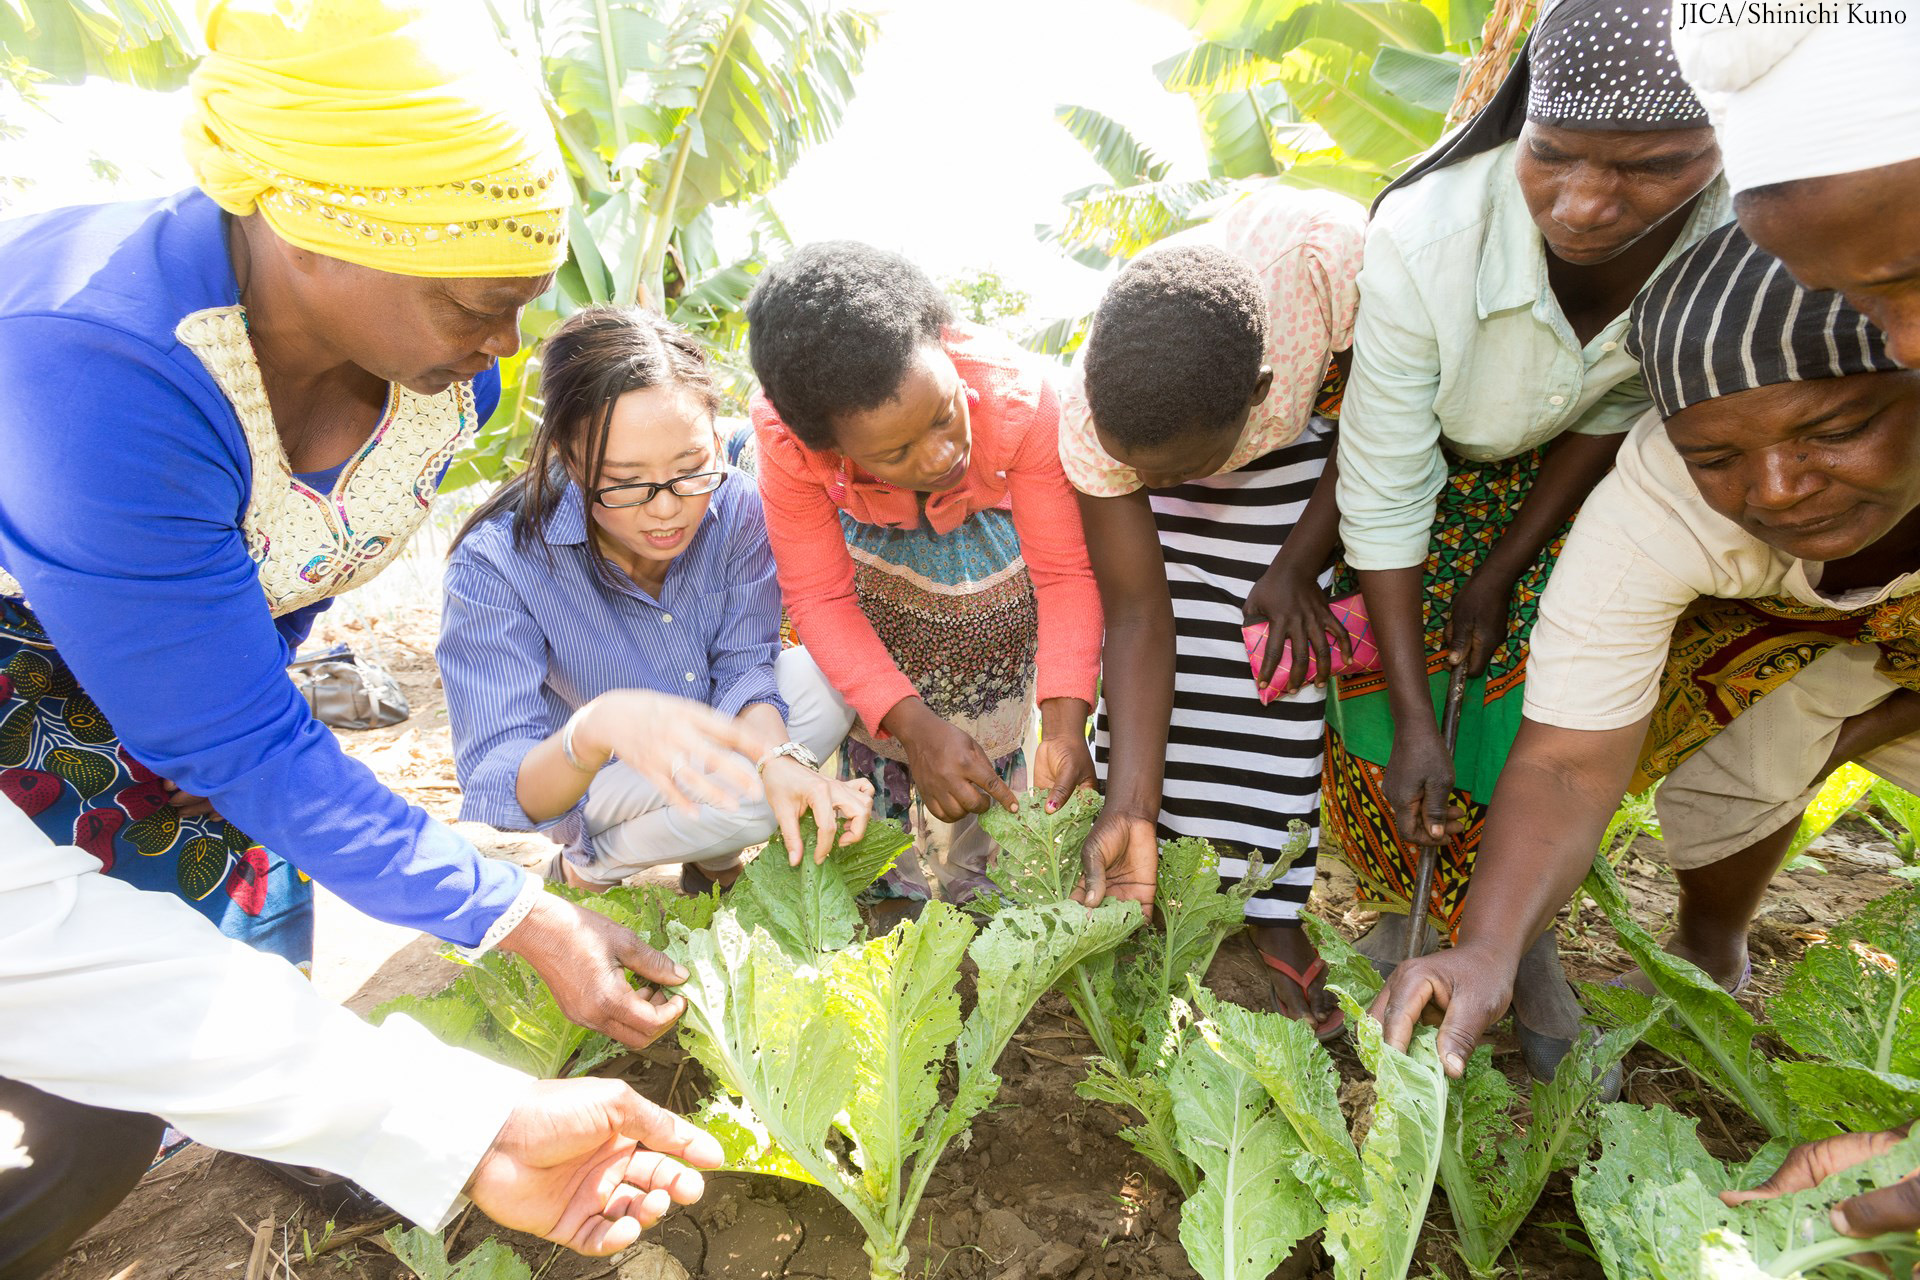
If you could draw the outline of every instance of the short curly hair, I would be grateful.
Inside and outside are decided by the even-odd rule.
[[[1130,263],[1113,281],[1095,314],[1082,363],[1087,401],[1102,436],[1123,448],[1157,448],[1193,434],[1223,430],[1239,420],[1251,401],[1261,375],[1269,328],[1266,302],[1254,272],[1234,255],[1212,247],[1182,246],[1159,249]]]
[[[750,358],[755,375],[776,412],[801,443],[812,449],[832,449],[836,417],[875,408],[895,398],[917,348],[940,342],[943,329],[955,320],[949,299],[928,276],[904,256],[855,241],[825,241],[804,245],[782,263],[765,270],[746,304]]]

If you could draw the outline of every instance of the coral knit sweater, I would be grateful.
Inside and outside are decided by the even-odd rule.
[[[936,535],[950,532],[978,511],[1009,510],[1036,593],[1038,610],[1037,697],[1094,700],[1103,633],[1102,613],[1073,490],[1066,479],[1058,455],[1059,404],[1039,362],[1001,337],[957,325],[945,331],[944,345],[969,391],[971,448],[966,479],[952,490],[928,496],[924,521]],[[822,670],[877,738],[883,718],[902,700],[918,695],[863,613],[855,594],[853,565],[838,516],[843,510],[861,522],[907,528],[922,525],[916,492],[881,483],[837,453],[811,451],[794,437],[762,393],[750,406],[758,443],[759,484],[782,594],[798,635]]]

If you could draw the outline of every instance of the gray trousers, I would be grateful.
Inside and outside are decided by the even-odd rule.
[[[588,788],[584,813],[591,846],[591,859],[585,862],[568,852],[576,876],[610,885],[654,865],[693,862],[707,872],[723,871],[739,863],[741,852],[767,841],[776,829],[775,819],[763,796],[757,797],[732,810],[702,805],[692,815],[672,807],[654,784],[617,760],[601,770]],[[782,698],[788,703],[788,734],[823,760],[839,748],[853,722],[854,714],[803,648],[783,650],[776,663],[776,677]]]

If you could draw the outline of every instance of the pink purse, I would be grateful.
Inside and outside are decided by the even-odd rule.
[[[1379,669],[1380,656],[1374,639],[1362,596],[1357,593],[1331,602],[1329,609],[1346,630],[1352,645],[1352,660],[1345,660],[1333,634],[1329,633],[1330,659],[1334,675],[1368,672]],[[1269,626],[1262,622],[1243,627],[1245,644],[1256,682],[1264,660]],[[1271,683],[1257,690],[1263,706],[1284,695],[1289,675],[1297,655],[1286,651],[1277,665]],[[1313,653],[1306,654],[1308,683],[1316,679],[1318,665]]]

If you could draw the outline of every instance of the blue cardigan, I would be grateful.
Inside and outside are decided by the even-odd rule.
[[[283,669],[317,609],[272,619],[241,529],[250,494],[251,460],[238,418],[197,357],[172,336],[178,321],[195,310],[238,303],[221,210],[192,190],[162,200],[65,209],[0,225],[0,556],[60,653],[134,758],[191,793],[205,795],[237,826],[366,913],[464,945],[475,945],[518,894],[526,874],[511,864],[482,858],[469,842],[390,792],[315,719]],[[475,385],[482,419],[498,400],[497,373]]]

